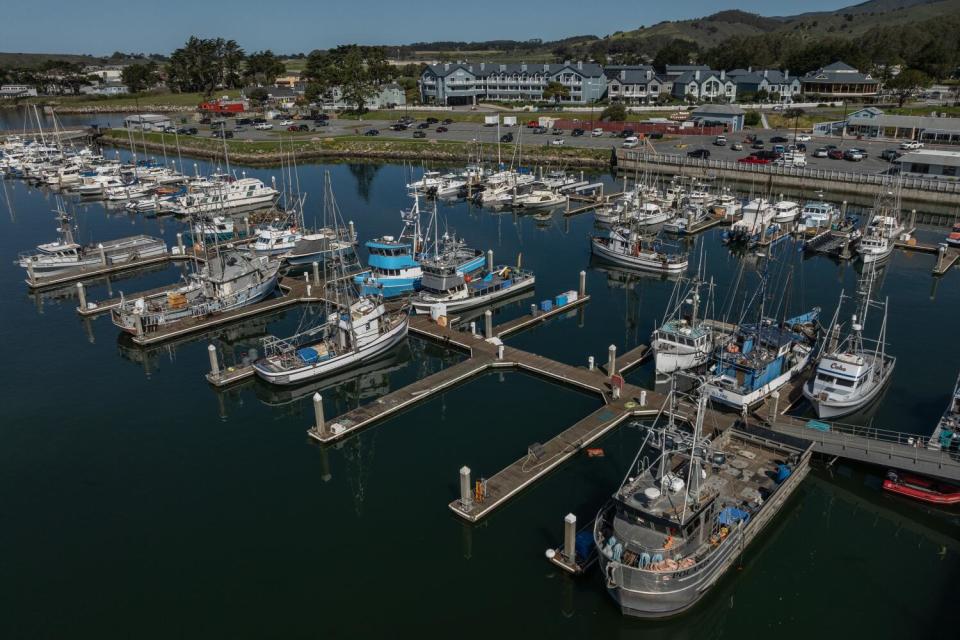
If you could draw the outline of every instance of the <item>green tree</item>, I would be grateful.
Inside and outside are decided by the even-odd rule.
[[[273,84],[277,77],[286,72],[286,68],[282,61],[270,50],[266,50],[259,52],[255,52],[247,56],[244,74],[244,80],[249,83],[260,84]]]
[[[700,51],[699,45],[695,42],[683,39],[673,39],[667,44],[659,49],[654,57],[653,64],[657,69],[663,69],[668,65],[686,65],[696,60]]]
[[[626,120],[627,114],[626,108],[621,104],[612,104],[607,107],[601,112],[600,119],[604,121],[611,121],[622,122]]]
[[[888,81],[885,86],[895,94],[898,100],[898,106],[903,107],[904,103],[913,95],[924,88],[928,87],[932,82],[930,77],[921,71],[913,69],[905,69]]]
[[[201,92],[208,96],[219,87],[237,87],[241,85],[243,65],[246,56],[235,40],[226,40],[222,38],[206,39],[191,36],[184,46],[173,52],[167,65],[168,86],[172,89],[186,92],[190,91]]]
[[[159,82],[159,75],[157,66],[155,62],[150,62],[145,64],[137,63],[126,66],[122,72],[122,79],[124,83],[128,88],[130,92],[137,93],[154,86]]]
[[[569,98],[570,94],[570,88],[556,81],[550,81],[543,90],[543,99],[548,101],[552,99],[555,103],[559,103],[564,98]]]
[[[759,112],[754,110],[746,112],[744,116],[744,124],[747,126],[756,126],[760,124],[761,120]]]
[[[269,93],[265,88],[258,87],[246,93],[246,97],[251,100],[256,102],[262,105],[264,103],[269,99]]]
[[[308,82],[307,98],[313,100],[320,98],[328,98],[334,88],[339,88],[345,102],[355,105],[357,111],[364,111],[367,100],[378,93],[380,85],[393,79],[395,72],[387,62],[383,48],[354,45],[344,45],[328,51],[313,51],[309,56],[303,75]]]

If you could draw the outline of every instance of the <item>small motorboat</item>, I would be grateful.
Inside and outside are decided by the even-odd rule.
[[[900,471],[890,470],[882,485],[884,490],[893,493],[931,504],[942,505],[953,505],[960,504],[960,486],[947,483]]]
[[[945,240],[948,245],[955,247],[960,247],[960,223],[955,223],[952,228],[951,232]]]

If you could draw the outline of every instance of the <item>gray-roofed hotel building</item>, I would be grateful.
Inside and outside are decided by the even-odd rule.
[[[515,101],[543,101],[543,91],[550,82],[558,82],[569,89],[569,96],[560,99],[560,103],[579,104],[595,102],[601,99],[606,91],[607,83],[602,67],[594,63],[572,62],[544,64],[512,63],[508,64],[460,62],[428,65],[422,74],[419,83],[422,102],[446,105],[476,104],[480,100]]]
[[[855,68],[841,61],[838,61],[807,74],[801,78],[804,94],[828,97],[861,97],[877,95],[880,83],[869,74],[861,73]]]

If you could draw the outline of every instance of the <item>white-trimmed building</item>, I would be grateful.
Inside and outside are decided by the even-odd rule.
[[[169,116],[157,114],[135,114],[124,117],[124,127],[130,129],[149,131],[156,130],[161,130],[172,125],[172,121]]]
[[[900,166],[901,175],[939,179],[956,180],[960,177],[960,152],[954,151],[930,150],[924,149],[907,153],[895,160]]]

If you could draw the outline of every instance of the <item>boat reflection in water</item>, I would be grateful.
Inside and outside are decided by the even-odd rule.
[[[630,268],[614,264],[592,254],[589,265],[590,269],[607,274],[607,287],[618,288],[631,288],[643,281],[676,281],[681,277],[681,273],[654,272]]]

